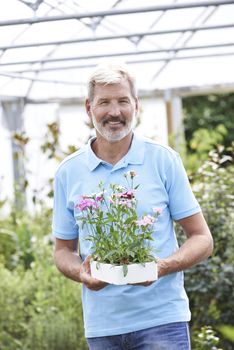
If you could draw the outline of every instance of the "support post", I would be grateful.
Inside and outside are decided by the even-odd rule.
[[[174,96],[171,90],[166,90],[164,96],[165,103],[166,109],[167,122],[168,136],[168,141],[169,145],[178,151],[180,150],[184,143],[184,133],[183,118],[182,105],[181,98],[178,96]]]
[[[3,114],[3,118],[2,118],[5,128],[9,131],[10,135],[11,145],[12,151],[13,173],[13,178],[15,191],[15,201],[16,207],[20,208],[24,207],[26,202],[25,189],[25,179],[24,156],[24,151],[20,145],[16,141],[13,134],[21,134],[23,130],[23,112],[25,103],[23,98],[18,98],[11,100],[6,100],[1,102]]]

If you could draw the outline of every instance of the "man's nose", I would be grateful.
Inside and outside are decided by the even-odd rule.
[[[112,116],[119,116],[121,114],[119,105],[117,104],[111,104],[110,107],[109,112],[108,114]]]

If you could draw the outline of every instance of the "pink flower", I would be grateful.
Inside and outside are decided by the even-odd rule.
[[[129,208],[133,207],[132,206],[132,204],[131,200],[121,200],[120,199],[119,204],[124,205]]]
[[[132,180],[136,175],[137,175],[135,171],[131,170],[133,171],[129,171],[125,174],[124,175],[125,177],[130,176]]]
[[[94,200],[87,198],[83,197],[83,198],[80,202],[80,203],[76,205],[76,208],[80,209],[82,211],[89,209],[96,209],[98,208],[98,204]]]
[[[136,223],[138,226],[145,226],[153,224],[155,220],[152,216],[148,215],[147,215],[145,216],[140,220],[137,220]]]
[[[125,192],[116,193],[115,196],[121,198],[131,199],[135,197],[134,195],[134,191],[133,190],[129,190]]]
[[[122,194],[123,193],[116,193],[112,196],[114,197],[121,198]]]
[[[144,226],[144,224],[143,220],[137,220],[136,223],[138,226]]]
[[[96,197],[96,201],[99,202],[103,201],[104,199],[105,198],[101,195],[99,195]]]
[[[153,209],[153,213],[154,212],[158,214],[161,214],[162,210],[160,207],[154,207]]]

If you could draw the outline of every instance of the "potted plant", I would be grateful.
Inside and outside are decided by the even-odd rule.
[[[79,219],[88,231],[87,239],[92,243],[91,275],[96,278],[103,281],[114,284],[119,284],[138,283],[148,281],[152,281],[157,279],[157,270],[156,259],[153,254],[154,250],[151,245],[151,241],[153,241],[153,225],[160,213],[160,208],[153,208],[153,215],[147,214],[139,218],[137,214],[137,205],[136,192],[139,185],[134,186],[134,179],[137,174],[133,171],[124,174],[127,185],[126,187],[115,184],[110,185],[109,191],[104,188],[102,183],[99,184],[99,193],[95,193],[91,195],[83,195],[76,207],[82,214]]]

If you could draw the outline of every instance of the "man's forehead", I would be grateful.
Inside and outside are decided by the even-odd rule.
[[[112,95],[116,96],[121,95],[127,96],[131,95],[131,90],[129,82],[126,80],[124,81],[119,82],[121,83],[103,84],[96,84],[94,88],[94,97],[108,96],[112,96]]]

